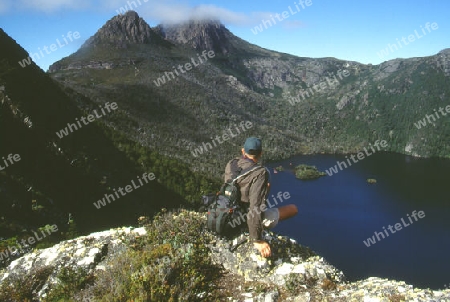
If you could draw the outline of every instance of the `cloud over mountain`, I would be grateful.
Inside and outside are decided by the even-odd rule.
[[[11,11],[21,11],[26,10],[47,13],[54,13],[62,11],[97,11],[106,12],[110,11],[113,14],[117,14],[121,9],[137,11],[140,15],[149,21],[160,23],[180,23],[192,20],[219,20],[226,25],[249,26],[261,22],[262,19],[268,19],[273,12],[257,12],[245,13],[233,11],[222,7],[210,4],[205,4],[193,6],[184,3],[177,0],[171,0],[162,2],[154,0],[95,0],[91,1],[85,0],[37,0],[33,1],[19,0],[2,0],[0,3],[0,13],[7,13]]]

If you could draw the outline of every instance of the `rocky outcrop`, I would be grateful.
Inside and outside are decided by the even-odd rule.
[[[131,43],[136,44],[148,44],[157,36],[146,22],[134,11],[129,11],[125,14],[115,16],[104,25],[95,35],[90,38],[83,44],[82,48],[84,47],[95,46],[99,44],[110,44],[117,48],[122,48]]]
[[[450,47],[439,52],[436,56],[435,61],[437,68],[444,72],[444,73],[446,76],[450,76]]]
[[[450,301],[450,289],[439,291],[417,289],[403,282],[377,278],[371,278],[351,283],[347,282],[343,273],[306,247],[302,246],[292,239],[267,232],[264,237],[272,245],[273,255],[270,259],[262,258],[247,240],[245,233],[232,240],[217,237],[207,232],[211,239],[208,245],[211,259],[225,269],[232,278],[234,291],[230,301],[423,301]],[[12,262],[5,271],[0,272],[0,284],[6,282],[18,286],[13,281],[28,275],[40,276],[41,280],[35,288],[35,301],[42,301],[59,282],[57,277],[62,269],[83,270],[93,273],[110,269],[109,263],[123,251],[129,249],[138,238],[145,238],[147,231],[143,228],[126,227],[92,234],[60,243],[50,248],[34,251]],[[172,219],[205,219],[204,213],[185,212],[180,215],[174,215]],[[267,284],[270,290],[259,290],[257,284]],[[254,286],[243,286],[243,282],[257,282]],[[84,296],[80,292],[80,300],[88,301],[89,297]],[[199,295],[204,297],[206,293]]]
[[[190,21],[186,23],[173,25],[161,24],[156,27],[155,31],[159,32],[162,37],[169,41],[177,44],[186,45],[197,50],[212,50],[218,53],[226,54],[229,53],[231,47],[229,40],[232,35],[225,26],[218,21],[211,20],[209,21]]]
[[[238,244],[247,238],[244,234],[232,240],[218,239],[212,242],[210,246],[211,252],[211,256],[214,262],[222,264],[224,268],[236,274],[243,276],[246,281],[262,281],[281,286],[286,285],[286,276],[290,274],[298,274],[299,280],[307,280],[311,278],[316,278],[320,280],[328,279],[336,283],[343,283],[345,279],[343,273],[327,263],[324,259],[318,256],[309,249],[298,244],[295,240],[269,232],[265,232],[263,239],[270,243],[273,250],[273,256],[269,259],[261,257],[252,246],[246,242],[242,244]]]
[[[111,19],[82,45],[76,53],[82,53],[88,49],[93,48],[107,48],[112,47],[116,49],[126,49],[132,44],[148,44],[152,43],[157,44],[163,40],[135,11],[128,11],[127,13],[118,15]],[[110,58],[105,58],[105,60],[91,59],[93,60],[78,60],[71,62],[67,62],[63,59],[50,65],[49,72],[53,73],[60,70],[93,69],[111,69],[116,67],[130,65],[130,59],[114,60]]]
[[[127,227],[101,232],[93,233],[87,236],[83,236],[72,240],[64,241],[49,248],[35,251],[11,262],[5,271],[0,272],[0,284],[5,282],[10,283],[15,279],[22,279],[31,274],[39,275],[43,271],[49,268],[51,271],[45,279],[35,291],[35,301],[40,301],[47,296],[48,292],[55,287],[58,281],[57,276],[63,269],[80,270],[93,273],[97,271],[106,269],[105,264],[109,260],[128,247],[125,243],[127,238],[135,238],[146,233],[143,228],[133,228]]]

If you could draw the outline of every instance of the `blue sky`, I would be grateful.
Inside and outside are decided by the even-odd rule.
[[[13,0],[0,0],[0,27],[30,53],[39,53],[40,49],[44,55],[34,61],[46,71],[50,64],[74,52],[105,23],[129,3],[152,27],[162,22],[180,22],[190,19],[212,18],[221,20],[231,32],[245,40],[265,48],[304,57],[335,57],[339,59],[377,64],[390,59],[433,55],[450,46],[450,1],[446,0],[422,1],[412,0],[340,0],[297,0],[245,1],[230,0],[210,1],[188,0]],[[69,39],[69,33],[79,32],[79,38]],[[266,23],[256,35],[255,27],[261,26],[263,19]],[[390,49],[382,55],[380,51],[387,48],[390,43]],[[53,43],[53,49],[48,50]]]

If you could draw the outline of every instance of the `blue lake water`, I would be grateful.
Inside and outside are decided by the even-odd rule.
[[[336,155],[323,155],[301,156],[265,165],[271,168],[272,178],[271,194],[288,191],[292,197],[283,204],[294,203],[299,207],[299,214],[294,218],[281,222],[273,231],[294,238],[301,244],[309,247],[343,272],[350,281],[373,276],[405,281],[417,287],[439,289],[450,283],[450,160],[438,159],[419,159],[404,155],[391,153],[376,153],[331,176],[325,176],[315,180],[303,181],[295,178],[293,168],[302,163],[316,166],[319,170],[324,171],[335,165],[337,160],[344,161],[344,156]],[[403,228],[393,233],[388,230],[388,235],[384,239],[379,235],[380,240],[368,247],[362,242],[377,232],[384,232],[383,228],[400,222]],[[426,216],[411,223],[408,218],[414,210],[424,212]],[[286,171],[273,174],[273,167],[282,165]],[[376,178],[377,184],[368,184],[366,178]],[[409,225],[403,226],[402,219]]]

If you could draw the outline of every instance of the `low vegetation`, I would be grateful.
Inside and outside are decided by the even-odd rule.
[[[45,302],[62,301],[188,301],[216,300],[220,298],[216,296],[217,281],[221,276],[221,268],[212,263],[209,256],[209,250],[206,245],[210,237],[201,235],[205,223],[199,216],[187,211],[181,210],[174,213],[167,213],[164,209],[163,212],[155,216],[153,220],[146,225],[147,235],[128,240],[127,245],[131,247],[112,259],[107,265],[107,269],[89,273],[80,268],[76,269],[66,268],[61,269],[57,275],[58,285],[48,293]],[[40,290],[44,281],[49,277],[54,268],[44,267],[28,275],[24,279],[12,274],[0,286],[0,301],[31,301],[35,300],[36,289]]]
[[[206,230],[203,214],[182,209],[170,212],[164,209],[151,219],[147,217],[141,217],[138,223],[146,228],[146,234],[141,236],[131,235],[125,238],[126,249],[120,250],[102,263],[103,269],[88,271],[80,267],[60,267],[49,266],[33,267],[30,272],[18,271],[9,275],[0,285],[0,301],[37,301],[37,293],[43,290],[47,293],[42,302],[72,301],[222,301],[228,297],[241,299],[244,292],[264,293],[276,291],[281,292],[295,292],[298,285],[315,286],[317,280],[292,275],[285,288],[255,281],[245,281],[244,277],[225,270],[211,261],[209,244],[218,238]],[[292,243],[289,239],[280,237],[273,247],[278,252],[278,257],[284,261],[290,261],[293,254],[305,260],[317,255],[308,248]],[[56,282],[50,291],[42,287],[48,279]],[[235,288],[237,283],[243,285],[239,289]]]
[[[310,166],[302,164],[295,167],[295,174],[298,179],[305,180],[309,180],[319,178],[326,175],[326,173],[324,172],[319,171],[315,166]]]

